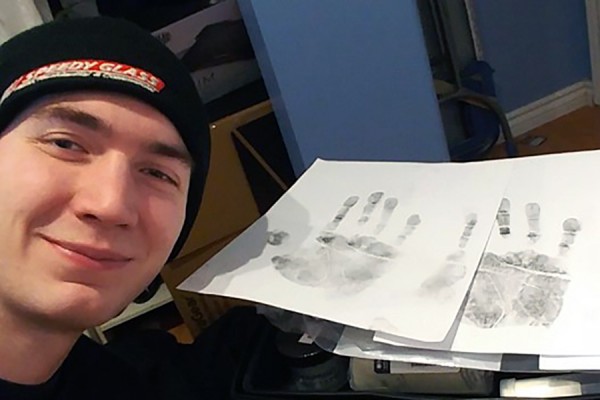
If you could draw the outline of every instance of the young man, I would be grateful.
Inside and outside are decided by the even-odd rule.
[[[152,36],[132,24],[107,17],[48,23],[20,34],[0,46],[0,276],[0,399],[159,398],[161,374],[146,376],[125,361],[80,335],[84,329],[107,321],[130,303],[181,248],[196,217],[209,161],[209,131],[204,109],[190,76],[176,57]],[[177,398],[175,390],[164,398]]]

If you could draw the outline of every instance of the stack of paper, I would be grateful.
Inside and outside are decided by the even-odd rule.
[[[522,369],[600,369],[600,286],[600,187],[593,178],[600,169],[600,151],[470,163],[335,162],[318,160],[266,214],[183,283],[179,289],[244,299],[342,324],[347,327],[334,351],[345,355],[493,370],[505,369],[509,359],[517,360]],[[535,365],[526,367],[528,354],[535,356]]]

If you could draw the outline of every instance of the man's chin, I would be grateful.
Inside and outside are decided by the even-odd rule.
[[[53,324],[57,324],[56,328],[74,331],[83,331],[86,329],[99,326],[103,324],[122,313],[129,303],[128,301],[115,302],[115,301],[108,302],[107,299],[113,299],[114,294],[104,294],[91,290],[88,291],[79,289],[76,293],[68,293],[63,297],[54,301],[48,298],[48,302],[42,306],[44,315],[47,319],[47,323]]]

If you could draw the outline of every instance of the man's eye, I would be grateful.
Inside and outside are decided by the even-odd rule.
[[[84,150],[81,146],[71,140],[67,139],[53,139],[49,142],[59,148],[67,150],[82,151]]]
[[[148,169],[144,169],[144,172],[153,177],[164,181],[173,185],[177,186],[177,182],[167,174],[159,170],[151,168],[146,168]]]

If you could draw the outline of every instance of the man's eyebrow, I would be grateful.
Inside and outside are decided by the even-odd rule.
[[[33,114],[34,117],[38,117],[55,118],[76,124],[92,130],[109,134],[112,132],[111,126],[105,121],[87,112],[72,107],[61,105],[53,105],[36,110]],[[152,154],[177,160],[181,162],[192,169],[194,168],[194,162],[191,156],[185,147],[173,145],[158,141],[152,141],[145,144],[145,150]]]
[[[77,124],[92,130],[98,131],[102,131],[107,133],[111,132],[111,127],[107,122],[87,112],[72,107],[61,105],[51,105],[53,106],[44,107],[32,113],[34,117],[41,117],[54,118]]]
[[[191,156],[188,151],[184,147],[176,146],[162,142],[157,141],[153,141],[146,144],[145,147],[149,153],[164,157],[171,158],[181,162],[192,169],[194,168],[194,162]]]

